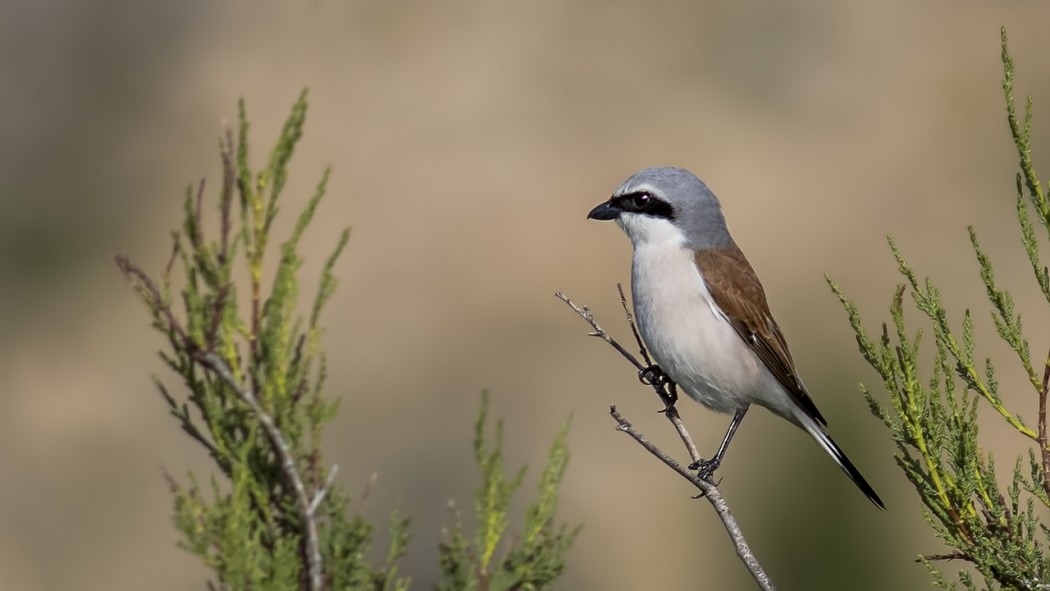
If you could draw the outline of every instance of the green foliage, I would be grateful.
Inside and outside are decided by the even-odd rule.
[[[320,445],[321,427],[335,416],[337,405],[321,396],[325,378],[325,356],[320,347],[320,314],[336,286],[332,270],[349,237],[344,229],[321,273],[320,283],[305,321],[296,312],[300,304],[298,243],[324,195],[328,177],[326,171],[288,238],[280,247],[280,258],[268,286],[264,274],[265,255],[290,159],[301,136],[307,107],[305,91],[292,109],[266,167],[255,173],[249,161],[247,119],[243,102],[239,106],[239,133],[228,132],[220,142],[224,181],[218,198],[219,228],[215,239],[206,239],[203,218],[204,184],[186,192],[182,230],[174,235],[172,257],[156,283],[123,256],[117,261],[149,307],[155,328],[167,335],[170,350],[160,353],[166,364],[181,377],[188,391],[185,402],[176,399],[158,377],[153,380],[184,431],[208,450],[222,478],[213,477],[205,488],[192,473],[183,482],[167,477],[175,498],[175,524],[183,538],[180,546],[199,556],[216,574],[215,588],[230,589],[316,589],[326,585],[338,589],[404,589],[408,585],[393,566],[406,549],[408,521],[395,515],[390,526],[392,542],[384,563],[376,567],[362,561],[371,546],[372,526],[360,518],[347,518],[347,498],[324,465]],[[234,276],[245,271],[248,278],[247,301],[241,299]]]
[[[390,543],[378,565],[368,560],[375,527],[360,516],[348,516],[349,499],[321,458],[322,427],[336,415],[338,403],[323,396],[327,362],[321,347],[321,315],[337,284],[332,270],[348,240],[349,230],[343,230],[324,266],[306,318],[301,315],[299,243],[325,193],[329,174],[326,170],[288,237],[279,247],[276,267],[267,278],[269,246],[291,157],[302,134],[307,108],[305,90],[293,107],[265,167],[255,172],[249,161],[248,122],[243,102],[239,103],[238,133],[228,130],[219,143],[224,179],[218,197],[218,233],[209,239],[204,228],[204,184],[186,190],[181,231],[175,233],[171,258],[156,280],[121,255],[115,261],[149,308],[155,329],[167,337],[168,348],[160,356],[185,385],[185,397],[175,396],[157,376],[153,381],[184,432],[206,449],[217,471],[205,484],[192,472],[182,480],[166,475],[175,500],[174,524],[182,536],[179,546],[199,556],[214,573],[211,589],[319,590],[324,589],[391,591],[408,589],[409,581],[396,567],[409,542],[409,520],[395,513],[388,524]],[[563,571],[565,554],[577,533],[553,522],[559,487],[568,459],[565,428],[556,439],[535,500],[529,509],[525,534],[498,563],[493,561],[494,550],[506,539],[508,504],[525,470],[508,482],[502,475],[502,441],[497,432],[495,449],[485,448],[487,401],[484,397],[475,435],[475,451],[485,479],[476,504],[479,525],[476,553],[456,523],[453,546],[442,545],[441,565],[448,578],[441,589],[543,589]]]
[[[863,358],[877,371],[889,396],[889,408],[878,402],[864,385],[860,385],[873,413],[887,426],[897,447],[895,459],[923,503],[926,520],[938,536],[954,550],[946,554],[920,557],[940,589],[979,588],[972,571],[957,572],[958,584],[939,570],[945,560],[958,559],[970,563],[987,589],[1050,589],[1050,559],[1045,552],[1050,533],[1042,519],[1050,505],[1050,449],[1047,438],[1046,405],[1050,375],[1050,357],[1034,361],[1011,295],[996,283],[991,259],[981,247],[976,230],[970,226],[969,233],[997,333],[1012,350],[1035,395],[1031,399],[1012,395],[1009,405],[1000,390],[992,360],[977,361],[974,324],[968,309],[955,327],[932,280],[919,278],[891,237],[889,245],[905,283],[897,288],[890,305],[890,323],[884,323],[876,341],[864,330],[857,307],[829,277],[828,283],[845,307]],[[1031,159],[1032,99],[1028,97],[1023,123],[1017,120],[1013,94],[1014,66],[1002,31],[1003,84],[1009,124],[1020,160],[1021,173],[1016,176],[1016,205],[1021,241],[1042,294],[1050,304],[1050,277],[1039,256],[1039,243],[1031,218],[1032,210],[1050,239],[1050,208]],[[994,458],[980,448],[977,415],[978,404],[988,405],[1014,432],[1032,445],[1027,458],[1016,457],[1009,485],[1003,489],[998,482]],[[924,375],[920,344],[924,331],[905,318],[905,292],[933,334],[933,361]],[[1010,405],[1036,402],[1037,427],[1032,429]]]
[[[521,468],[509,480],[503,471],[502,450],[502,421],[497,422],[491,450],[487,435],[488,395],[483,393],[481,411],[475,426],[474,453],[481,470],[482,482],[476,492],[474,506],[478,529],[472,541],[463,531],[462,520],[453,506],[455,525],[446,531],[440,549],[440,559],[444,580],[436,587],[440,591],[504,591],[511,590],[530,591],[547,589],[565,569],[565,556],[581,528],[555,523],[554,517],[561,483],[569,457],[567,444],[568,422],[555,439],[539,482],[537,496],[527,509],[523,534],[512,538],[507,537],[509,505],[524,476],[525,468]],[[502,545],[502,557],[497,561],[492,560]]]

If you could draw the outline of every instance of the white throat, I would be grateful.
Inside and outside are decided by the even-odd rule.
[[[685,245],[686,240],[682,231],[669,220],[645,215],[629,213],[622,213],[615,221],[628,236],[635,248],[648,246],[655,247],[672,247]]]

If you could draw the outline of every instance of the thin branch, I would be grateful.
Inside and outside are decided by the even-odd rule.
[[[930,555],[923,555],[916,559],[915,562],[922,562],[923,560],[932,562],[935,561],[943,561],[962,560],[967,562],[976,563],[976,562],[972,557],[960,552],[953,552],[953,553]]]
[[[592,330],[589,336],[600,338],[613,347],[630,363],[639,371],[638,377],[643,384],[651,386],[664,403],[666,408],[660,412],[666,412],[673,407],[677,399],[675,384],[656,366],[652,364],[645,346],[635,326],[633,319],[626,304],[626,299],[623,294],[622,287],[618,284],[621,300],[628,323],[639,347],[642,356],[647,364],[643,364],[614,339],[597,323],[589,309],[585,306],[580,307],[564,294],[560,292],[554,293],[556,297],[565,303],[591,326]]]
[[[594,319],[593,315],[587,307],[580,307],[564,294],[558,291],[554,296],[564,302],[587,322],[593,329],[589,336],[600,338],[616,349],[618,352],[640,372],[644,371],[648,368],[643,365],[630,353],[614,339],[611,338],[597,323]]]
[[[613,405],[610,409],[610,414],[618,424],[617,429],[629,435],[647,450],[701,491],[701,496],[707,499],[715,510],[732,540],[737,553],[754,578],[760,589],[764,591],[774,591],[775,587],[753,553],[716,485],[700,478],[665,453],[632,426]]]
[[[606,332],[596,321],[588,308],[579,306],[561,292],[554,295],[564,302],[586,321],[594,331],[589,335],[601,338],[611,345],[639,370],[642,383],[652,387],[666,407],[662,411],[677,431],[690,456],[692,462],[696,463],[702,460],[697,448],[686,430],[678,412],[674,406],[677,396],[675,384],[655,366],[651,362],[646,348],[638,332],[624,295],[622,284],[617,285],[626,317],[642,356],[646,362],[644,366],[620,344],[609,336]]]
[[[699,465],[703,460],[691,437],[687,431],[680,417],[676,407],[672,406],[664,409],[664,414],[673,425],[686,448],[691,460],[691,465]]]
[[[170,330],[179,337],[180,341],[190,342],[189,337],[175,317],[171,307],[167,305],[160,290],[148,275],[123,255],[115,255],[114,260],[118,267],[125,276],[142,295],[146,296],[148,304],[155,314],[162,315],[167,321]]]
[[[220,264],[226,265],[229,251],[229,237],[231,230],[231,223],[230,219],[232,206],[232,198],[236,185],[236,167],[234,161],[234,142],[232,128],[226,126],[225,141],[220,150],[223,166],[223,185],[220,204],[221,216],[221,224],[220,231],[221,247],[219,255]]]
[[[1043,488],[1047,495],[1050,496],[1050,448],[1048,448],[1047,421],[1047,398],[1050,391],[1050,352],[1048,352],[1047,359],[1045,365],[1041,388],[1039,392],[1038,401],[1038,432],[1037,441],[1040,448],[1042,463],[1042,482]]]
[[[202,209],[205,186],[205,180],[203,177],[199,183],[194,202],[194,223],[198,240],[198,244],[193,245],[199,247],[199,243],[203,241],[202,215],[203,215]]]
[[[171,275],[171,272],[180,252],[180,234],[177,232],[172,232],[172,248],[162,276],[162,277],[166,285]],[[123,264],[118,260],[118,266]],[[123,266],[120,267],[123,271]]]
[[[625,314],[629,326],[636,341],[639,346],[640,353],[647,366],[653,365],[635,324],[633,316],[628,305],[624,290],[622,284],[617,283],[617,288],[620,298],[621,305]]]
[[[240,384],[224,360],[215,353],[197,351],[195,357],[200,364],[216,373],[238,396],[252,411],[256,416],[279,459],[282,472],[292,488],[300,517],[303,521],[307,567],[311,591],[319,591],[323,588],[322,565],[317,524],[311,507],[312,503],[301,478],[291,449],[272,417],[264,410],[252,390]]]
[[[338,470],[338,464],[333,464],[329,472],[324,484],[316,493],[310,504],[309,511],[311,515],[317,514],[316,512],[333,483]]]
[[[638,370],[640,380],[653,388],[664,404],[662,412],[672,424],[682,441],[693,464],[700,463],[702,459],[675,406],[677,396],[675,384],[652,363],[629,310],[622,286],[617,285],[621,301],[627,320],[645,363],[644,365],[606,332],[597,322],[588,308],[576,304],[562,292],[554,294],[589,324],[593,331],[588,335],[600,338],[610,345]],[[767,591],[776,589],[753,553],[715,484],[701,478],[666,454],[637,431],[617,410],[615,406],[610,406],[610,413],[617,423],[617,429],[628,434],[646,449],[698,488],[701,497],[708,498],[730,536],[738,555],[762,590]]]
[[[676,386],[662,370],[652,362],[645,345],[640,335],[627,301],[622,284],[618,283],[617,288],[620,298],[621,305],[635,341],[638,346],[640,354],[646,365],[646,369],[639,373],[639,379],[643,384],[652,386],[666,407],[661,412],[665,413],[668,418],[679,432],[680,436],[683,435],[684,429],[675,407],[678,398]],[[686,433],[683,439],[695,462],[700,460],[695,447]]]

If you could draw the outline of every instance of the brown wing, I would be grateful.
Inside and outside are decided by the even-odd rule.
[[[729,318],[735,330],[794,399],[808,414],[826,426],[826,422],[796,374],[796,370],[785,340],[769,310],[764,290],[756,274],[742,252],[735,247],[696,251],[695,260],[716,303]]]

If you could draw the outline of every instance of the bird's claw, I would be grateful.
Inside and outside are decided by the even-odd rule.
[[[658,366],[654,364],[638,372],[638,379],[642,384],[654,387],[665,404],[665,409],[659,412],[665,412],[673,407],[677,401],[677,393],[675,384],[667,374]]]
[[[638,379],[642,384],[650,386],[662,386],[670,381],[668,377],[659,366],[654,364],[638,372]]]
[[[691,470],[697,470],[698,477],[713,484],[717,484],[711,479],[714,473],[720,465],[720,461],[716,458],[709,460],[699,460],[687,466]]]
[[[692,470],[698,470],[697,476],[701,479],[710,484],[717,487],[721,484],[721,479],[714,481],[712,477],[715,471],[719,466],[720,462],[715,459],[710,460],[701,460],[689,465],[688,468]],[[705,497],[706,493],[702,491],[691,498],[695,499],[700,499]]]
[[[638,372],[638,379],[643,384],[653,387],[664,402],[665,408],[659,412],[663,413],[674,408],[678,398],[675,384],[671,379],[659,366],[652,364]]]

